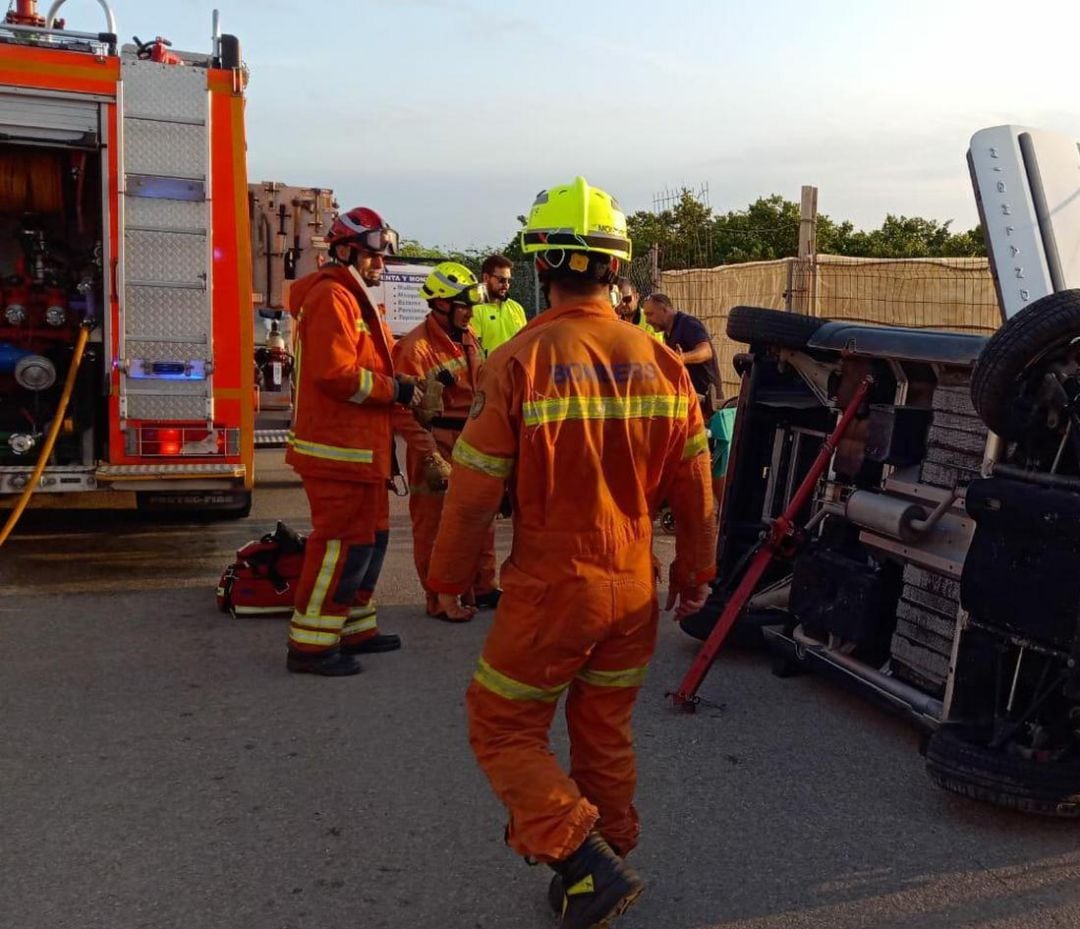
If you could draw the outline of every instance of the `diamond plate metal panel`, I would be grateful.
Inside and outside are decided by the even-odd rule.
[[[208,226],[208,211],[206,202],[191,202],[175,200],[128,197],[125,201],[125,221],[128,227],[148,227],[162,229],[190,230],[204,233]]]
[[[185,420],[194,421],[206,419],[205,397],[198,397],[143,395],[128,393],[128,418],[150,420]]]
[[[140,358],[149,361],[179,361],[186,362],[208,360],[209,351],[206,342],[168,342],[133,339],[129,338],[126,343],[125,353],[129,359]]]
[[[194,381],[147,379],[128,379],[128,397],[154,395],[166,397],[206,397],[208,381]]]
[[[126,338],[150,341],[208,343],[211,326],[209,295],[206,291],[129,286],[127,290],[124,316]]]
[[[156,282],[206,286],[207,257],[207,240],[205,234],[192,234],[161,232],[151,232],[127,229],[125,236],[126,278],[128,282]]]
[[[199,179],[207,178],[208,143],[205,126],[130,118],[125,120],[125,171],[129,173]]]
[[[125,59],[122,63],[121,77],[123,82],[124,104],[124,115],[201,122],[206,122],[208,102],[207,73],[204,69],[164,65],[154,62]]]

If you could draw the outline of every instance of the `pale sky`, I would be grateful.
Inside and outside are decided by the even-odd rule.
[[[435,247],[483,247],[507,242],[538,191],[581,174],[619,198],[627,212],[652,208],[654,195],[666,189],[707,184],[714,211],[741,209],[759,196],[779,193],[797,202],[801,184],[819,186],[819,210],[864,228],[876,227],[888,212],[954,221],[955,230],[977,223],[965,159],[969,136],[987,126],[1011,122],[1080,136],[1076,67],[1080,6],[1063,0],[888,0],[714,0],[590,0],[335,0],[111,0],[121,37],[165,35],[181,50],[208,50],[212,8],[221,9],[223,31],[238,35],[251,75],[248,99],[249,179],[333,188],[342,206],[371,205],[405,236]],[[104,28],[97,0],[68,0],[61,12],[74,30]]]

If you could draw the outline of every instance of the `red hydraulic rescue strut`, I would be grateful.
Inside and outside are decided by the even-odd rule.
[[[794,524],[795,518],[809,500],[819,479],[826,469],[839,442],[854,419],[873,383],[873,378],[867,374],[861,382],[845,408],[832,433],[826,438],[818,455],[784,511],[770,526],[739,583],[675,693],[671,695],[675,706],[692,713],[699,702],[696,692],[710,669],[728,633],[743,610],[766,569],[788,541],[793,539],[798,529]]]

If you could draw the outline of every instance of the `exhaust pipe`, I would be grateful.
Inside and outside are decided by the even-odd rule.
[[[876,692],[901,708],[913,711],[923,718],[939,723],[943,717],[943,706],[942,702],[905,683],[883,673],[810,637],[803,631],[800,625],[792,631],[792,637],[798,647],[827,663],[843,671],[852,677],[869,686]]]

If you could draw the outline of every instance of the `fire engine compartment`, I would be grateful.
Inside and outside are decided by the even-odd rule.
[[[31,467],[37,460],[43,438],[56,414],[80,325],[96,326],[79,369],[77,382],[49,465],[56,466],[92,466],[103,451],[105,412],[105,378],[100,323],[103,300],[102,248],[103,236],[101,151],[71,146],[0,143],[0,467]]]

